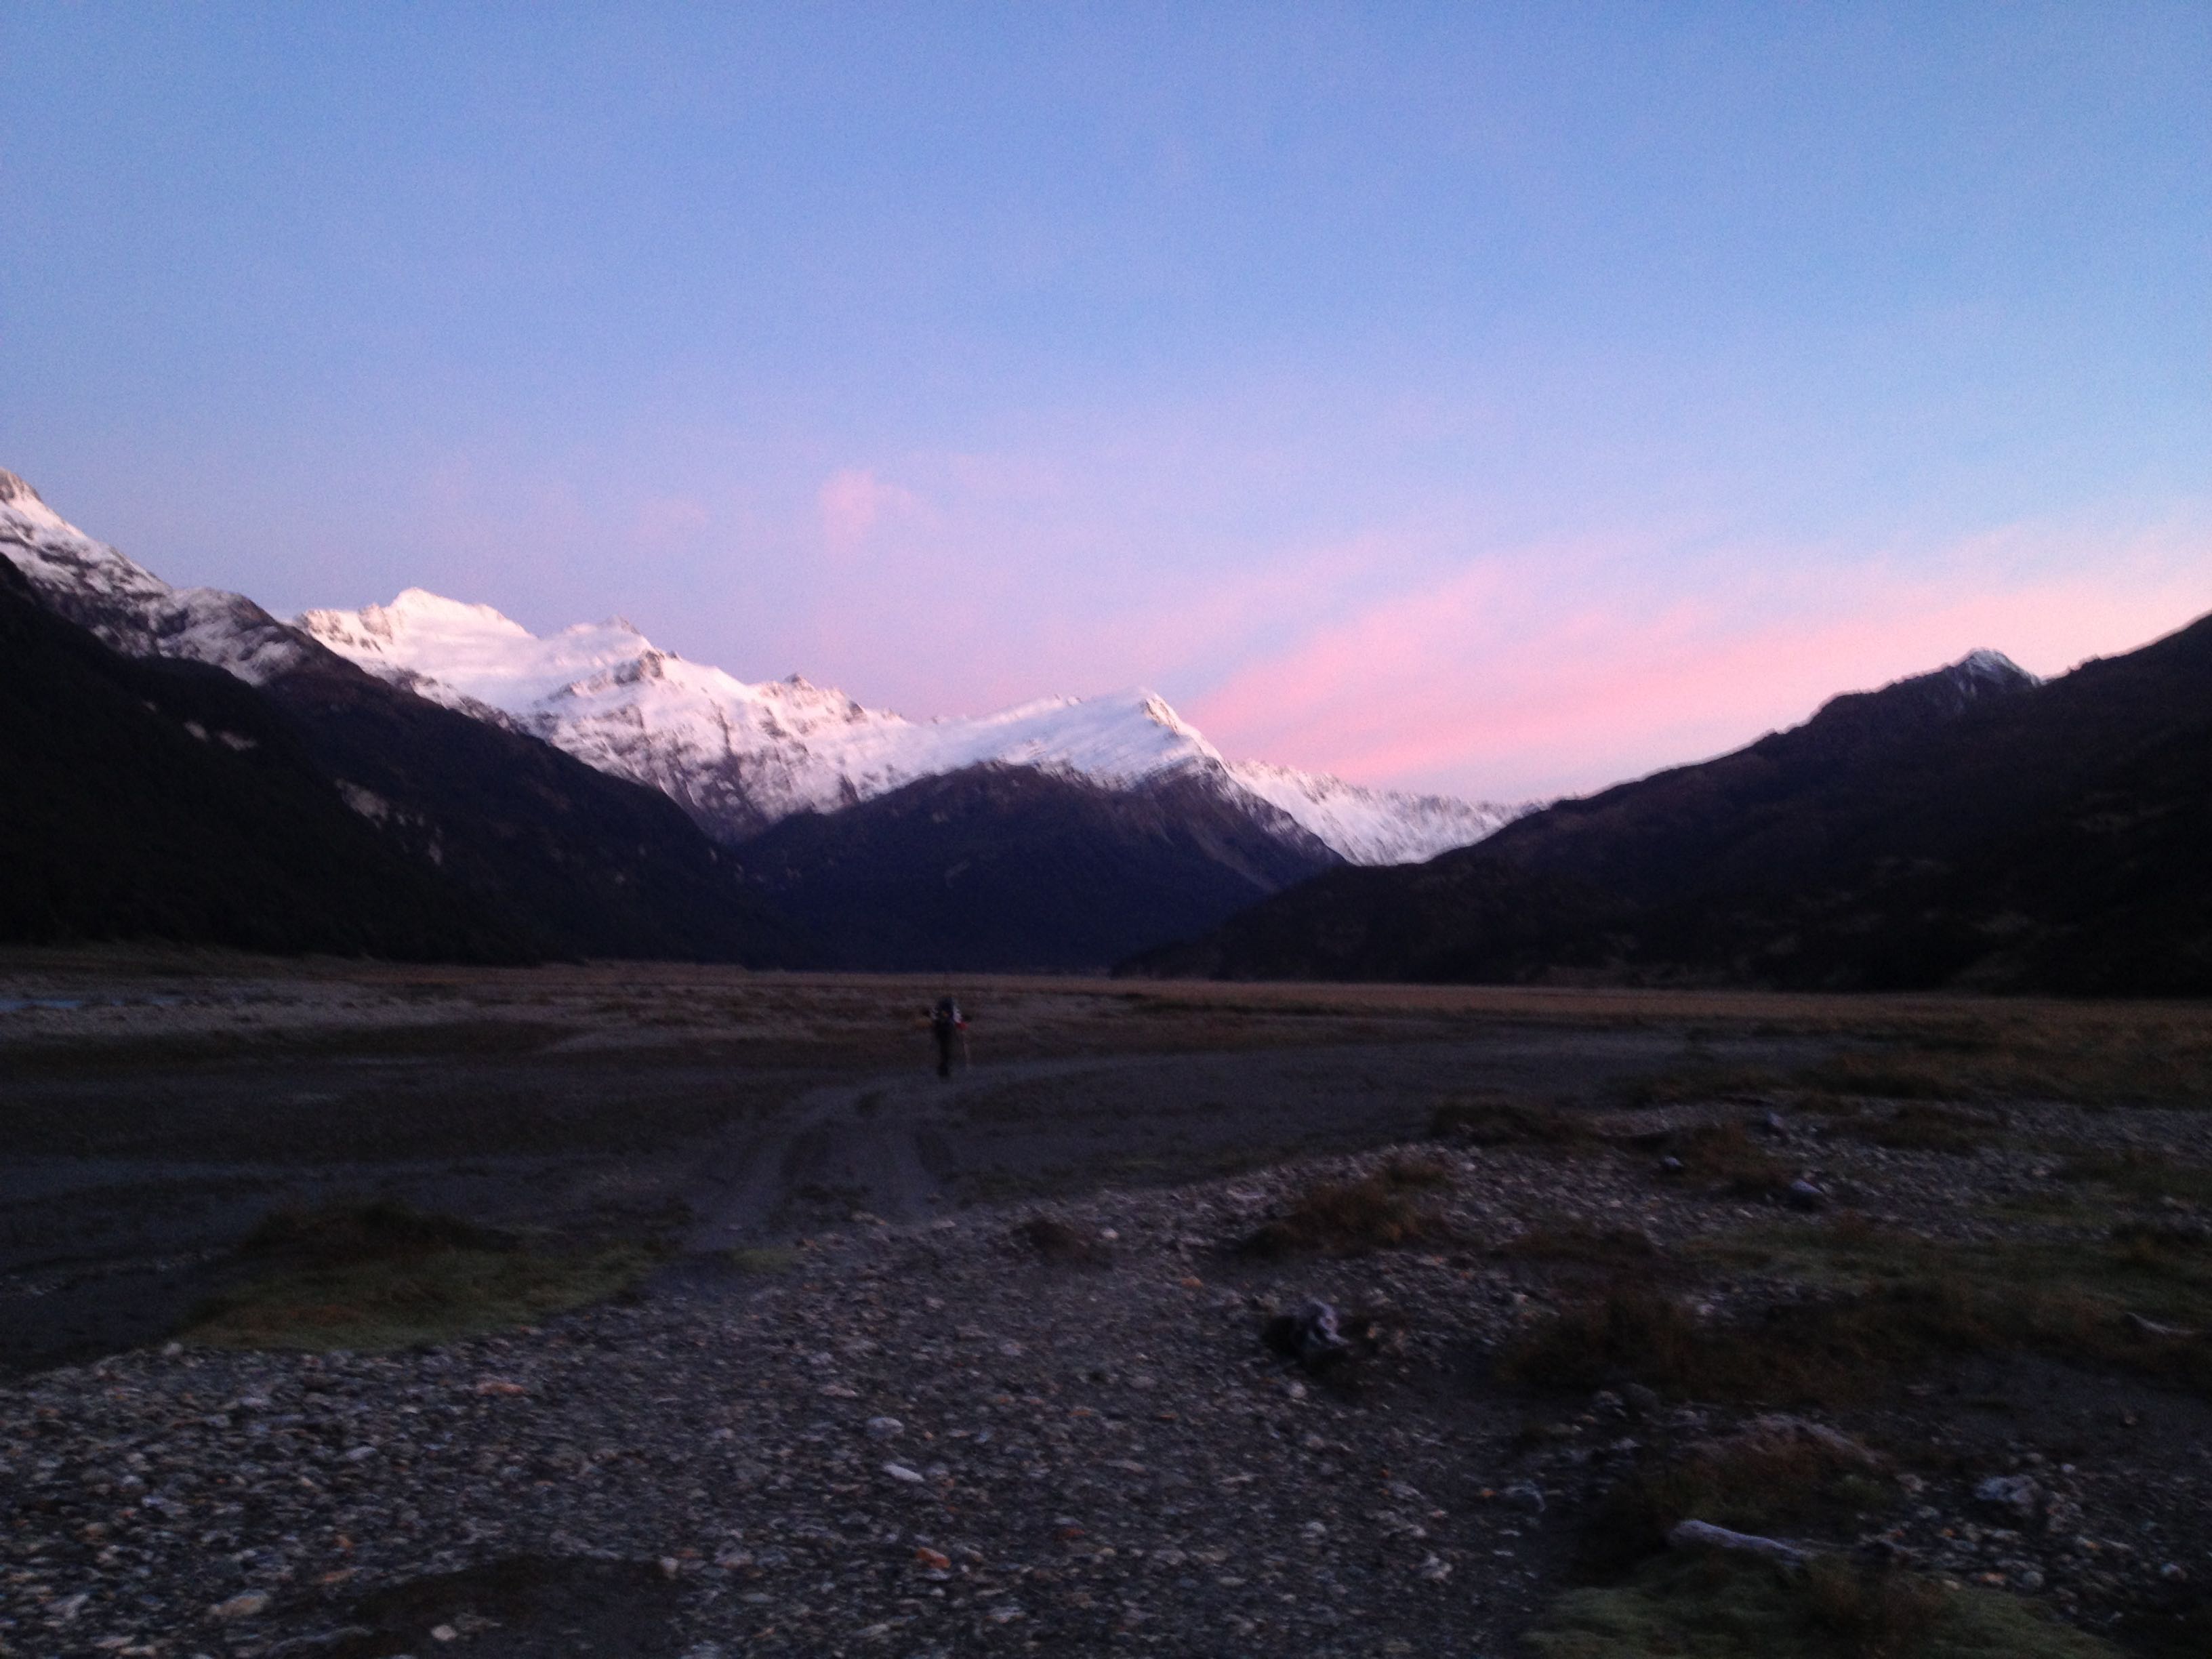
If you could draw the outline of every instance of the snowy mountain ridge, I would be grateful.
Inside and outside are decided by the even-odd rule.
[[[1376,790],[1330,775],[1307,773],[1264,762],[1231,763],[1229,773],[1238,785],[1289,815],[1352,864],[1382,865],[1420,861],[1455,847],[1471,844],[1540,806],[1539,801],[1509,805],[1469,802],[1458,798]]]
[[[399,687],[476,718],[539,737],[599,769],[660,789],[720,841],[738,842],[799,811],[831,811],[920,780],[984,763],[1031,767],[1121,791],[1191,780],[1287,840],[1316,842],[1352,863],[1410,863],[1480,839],[1527,810],[1363,788],[1339,779],[1255,763],[1231,763],[1158,696],[1139,688],[1089,698],[1046,697],[981,716],[913,721],[799,678],[752,684],[660,649],[623,619],[574,626],[541,638],[494,609],[409,588],[389,605],[309,611],[287,625],[245,597],[213,588],[178,588],[61,519],[22,479],[0,470],[0,548],[57,610],[123,652],[210,662],[258,686],[330,652]]]
[[[213,664],[257,686],[298,665],[315,652],[314,644],[243,596],[213,588],[174,588],[113,548],[93,539],[57,515],[28,484],[11,472],[0,469],[0,556],[9,558],[56,610],[125,654],[177,658]]]
[[[1265,821],[1279,815],[1351,862],[1410,862],[1480,838],[1518,814],[1517,810],[1364,789],[1342,781],[1262,764],[1232,764],[1158,696],[1140,688],[1086,698],[1047,697],[987,715],[913,721],[799,678],[754,684],[656,647],[625,620],[577,625],[540,638],[491,607],[447,599],[418,588],[358,611],[312,611],[295,620],[301,630],[369,671],[460,709],[487,707],[593,765],[663,788],[725,839],[740,839],[799,811],[830,811],[924,778],[988,763],[1035,767],[1121,790],[1195,776]]]

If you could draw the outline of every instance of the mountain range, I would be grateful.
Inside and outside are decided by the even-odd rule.
[[[1209,935],[1139,956],[1124,971],[1233,977],[1641,983],[1729,983],[1844,989],[1970,988],[2135,994],[2203,994],[2212,986],[2212,629],[2209,617],[2141,649],[2041,682],[1994,653],[1979,652],[1936,672],[1832,700],[1804,724],[1712,761],[1667,771],[1525,816],[1483,842],[1410,868],[1334,871],[1242,912]]]
[[[772,966],[1075,969],[1246,977],[1755,985],[1850,989],[1949,988],[2142,994],[2212,993],[2212,620],[2045,683],[1992,652],[1823,706],[1809,720],[1728,755],[1533,811],[1396,793],[1226,758],[1150,693],[1040,701],[983,717],[915,722],[793,678],[757,684],[684,661],[618,620],[538,637],[496,611],[410,588],[391,605],[280,620],[240,594],[174,586],[66,523],[13,474],[0,479],[0,939],[146,938],[416,957],[677,957]]]
[[[1140,792],[1170,782],[1194,785],[1282,836],[1310,836],[1344,861],[1359,864],[1411,863],[1480,839],[1527,809],[1376,790],[1264,763],[1231,763],[1159,697],[1141,689],[1090,698],[1050,697],[981,717],[912,721],[797,677],[754,684],[662,650],[620,618],[538,637],[495,610],[410,588],[387,605],[308,611],[295,620],[301,631],[371,672],[436,702],[541,737],[600,769],[662,789],[720,842],[736,845],[796,812],[831,812],[926,779],[986,764],[1046,770],[1115,792]]]
[[[1130,951],[1211,927],[1249,902],[1337,864],[1407,861],[1480,838],[1525,809],[1365,789],[1331,777],[1226,759],[1155,695],[1046,699],[981,718],[911,721],[798,678],[753,684],[661,650],[620,620],[538,637],[495,611],[410,588],[391,605],[278,619],[241,594],[173,586],[63,520],[21,480],[0,472],[0,550],[46,608],[130,659],[192,662],[222,670],[275,706],[341,801],[401,854],[491,906],[510,940],[564,953],[720,955],[749,961],[873,965],[1102,968]],[[691,821],[689,836],[673,830],[670,805]]]

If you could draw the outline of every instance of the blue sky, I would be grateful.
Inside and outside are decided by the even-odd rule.
[[[972,711],[1038,694],[1151,684],[1232,752],[1500,797],[1582,787],[1730,746],[1859,686],[1992,645],[2045,672],[2137,643],[2212,606],[2212,15],[2204,6],[1691,6],[94,7],[27,4],[0,18],[10,95],[0,106],[0,455],[67,515],[173,579],[240,588],[278,611],[383,599],[409,584],[495,604],[538,630],[622,612],[664,645],[753,678],[798,671],[912,714]]]

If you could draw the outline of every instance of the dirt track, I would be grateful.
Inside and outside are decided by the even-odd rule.
[[[861,1215],[906,1224],[976,1200],[1176,1180],[1273,1161],[1304,1152],[1346,1149],[1419,1138],[1440,1101],[1476,1091],[1589,1102],[1681,1060],[1690,1049],[1680,1031],[1594,1032],[1505,1027],[1479,1040],[1018,1061],[967,1069],[947,1084],[916,1068],[813,1088],[783,1109],[732,1124],[684,1194],[698,1221],[690,1242],[699,1251],[787,1236]],[[1767,1063],[1818,1051],[1807,1044],[1749,1039],[1724,1045],[1727,1059]]]

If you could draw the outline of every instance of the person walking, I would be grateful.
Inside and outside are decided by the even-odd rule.
[[[952,1073],[955,1044],[958,1043],[964,1054],[967,1023],[956,1000],[948,995],[939,1000],[931,1016],[931,1030],[937,1051],[939,1077],[949,1080]]]

